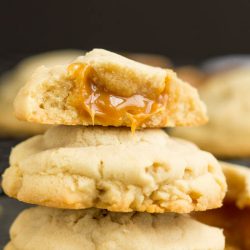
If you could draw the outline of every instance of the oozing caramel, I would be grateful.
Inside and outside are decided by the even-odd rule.
[[[76,109],[78,113],[83,119],[91,120],[94,125],[96,120],[99,124],[108,125],[112,125],[116,126],[125,125],[131,126],[132,131],[139,127],[151,116],[162,110],[167,104],[168,96],[165,89],[155,100],[142,95],[136,94],[129,97],[119,96],[110,92],[101,85],[96,73],[90,65],[85,65],[81,63],[73,63],[68,68],[68,76],[71,81],[73,81],[72,94],[69,96],[68,103]],[[127,121],[131,121],[129,125]]]

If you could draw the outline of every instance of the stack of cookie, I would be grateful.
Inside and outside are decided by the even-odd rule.
[[[169,137],[160,127],[199,125],[207,121],[204,104],[200,100],[196,90],[178,78],[174,72],[141,64],[107,51],[96,49],[77,59],[72,64],[47,68],[43,66],[36,70],[29,81],[20,91],[15,101],[15,113],[18,118],[27,121],[45,124],[58,125],[51,128],[43,135],[36,136],[16,146],[10,155],[10,166],[6,171],[3,178],[3,188],[8,195],[22,201],[42,206],[29,209],[21,213],[14,223],[10,232],[11,240],[6,249],[24,250],[39,249],[53,250],[62,249],[76,250],[85,249],[144,249],[205,249],[224,249],[224,238],[222,230],[199,223],[184,213],[199,211],[220,207],[226,191],[225,179],[219,164],[211,154],[200,150],[191,143]]]

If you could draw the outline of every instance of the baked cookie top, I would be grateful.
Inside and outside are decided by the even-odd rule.
[[[187,215],[179,215],[171,213],[164,214],[132,213],[112,213],[105,210],[93,209],[77,210],[79,211],[53,209],[42,207],[36,207],[25,210],[21,213],[12,225],[10,232],[11,241],[5,250],[31,250],[29,249],[44,250],[66,249],[75,250],[96,250],[94,249],[103,250],[111,249],[118,250],[181,250],[185,249],[192,250],[223,250],[225,242],[222,230],[218,228],[209,226],[196,221]]]
[[[82,125],[125,126],[130,127],[134,130],[141,127],[157,127],[195,125],[200,125],[207,121],[205,106],[200,100],[197,92],[193,87],[179,79],[172,70],[149,66],[142,64],[105,50],[99,49],[95,49],[84,56],[78,57],[72,64],[50,67],[52,68],[42,67],[38,68],[26,85],[19,93],[15,101],[15,113],[18,118],[26,121],[49,124],[78,125]]]
[[[94,207],[123,212],[134,211],[146,211],[152,213],[172,212],[185,213],[196,210],[204,210],[221,206],[226,190],[225,179],[220,166],[216,159],[209,153],[200,150],[194,145],[188,142],[171,138],[163,131],[159,129],[146,129],[132,134],[128,128],[108,128],[100,126],[58,126],[50,129],[43,135],[34,137],[20,144],[13,149],[10,158],[10,166],[3,175],[2,185],[6,194],[25,202],[58,208],[76,209]]]

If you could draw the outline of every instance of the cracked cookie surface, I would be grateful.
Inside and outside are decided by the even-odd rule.
[[[169,212],[186,213],[193,211],[200,211],[220,207],[226,191],[225,179],[220,166],[216,159],[209,153],[200,150],[194,145],[185,141],[171,138],[161,129],[146,129],[132,134],[129,129],[123,128],[88,127],[80,126],[58,126],[50,129],[43,135],[36,136],[21,143],[13,149],[10,158],[10,166],[3,175],[3,188],[8,195],[22,201],[45,206],[60,208],[77,209],[94,207],[123,212],[136,211],[155,213]]]

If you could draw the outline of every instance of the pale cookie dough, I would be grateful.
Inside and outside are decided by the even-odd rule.
[[[11,242],[4,250],[60,250],[58,249],[68,250],[143,250],[223,250],[225,240],[221,229],[205,225],[198,222],[186,215],[179,215],[171,213],[164,214],[132,213],[114,213],[104,210],[94,209],[78,210],[78,211],[54,209],[41,207],[26,209],[21,213],[13,224],[10,231]]]
[[[13,149],[10,158],[10,166],[3,175],[3,189],[10,196],[29,203],[59,208],[78,209],[92,207],[103,208],[113,211],[120,211],[125,212],[130,211],[165,212],[169,211],[173,212],[186,213],[195,210],[205,210],[221,206],[226,190],[225,179],[220,166],[216,159],[209,153],[200,150],[194,145],[188,142],[171,138],[163,131],[159,129],[146,129],[132,134],[129,129],[107,128],[103,127],[65,126],[60,126],[49,129],[43,136],[36,136],[20,144]]]
[[[163,127],[170,126],[199,125],[205,123],[207,119],[205,106],[200,100],[197,91],[193,87],[179,79],[172,70],[164,69],[145,65],[131,60],[111,52],[100,49],[96,49],[77,59],[71,64],[51,67],[41,67],[37,69],[25,86],[20,91],[15,101],[15,114],[19,119],[31,122],[48,124],[81,125],[125,126],[134,128],[141,127]]]
[[[208,107],[209,121],[207,125],[197,128],[177,128],[173,130],[171,134],[192,141],[202,148],[218,156],[225,157],[245,157],[250,156],[250,99],[249,95],[250,91],[250,67],[245,68],[238,68],[233,70],[220,73],[212,77],[200,87],[199,92],[202,98]]]
[[[204,223],[214,226],[219,227],[224,229],[224,233],[226,237],[226,250],[250,250],[250,182],[250,169],[246,167],[233,164],[230,164],[225,162],[221,162],[228,186],[228,191],[222,208],[196,213],[193,214],[194,217]]]
[[[4,74],[0,78],[0,136],[16,136],[20,137],[42,133],[46,130],[47,126],[43,125],[36,124],[32,124],[25,122],[19,121],[15,118],[14,114],[13,103],[16,96],[21,87],[26,83],[33,73],[36,68],[44,64],[46,67],[50,67],[56,64],[62,64],[71,62],[74,58],[80,55],[84,54],[84,52],[79,50],[59,50],[57,51],[52,51],[32,56],[24,59],[12,70]]]
[[[234,164],[230,164],[225,162],[221,162],[222,167],[225,175],[228,186],[228,190],[226,196],[226,201],[229,202],[233,202],[241,209],[245,208],[246,207],[250,207],[250,168],[248,167],[238,165]]]

